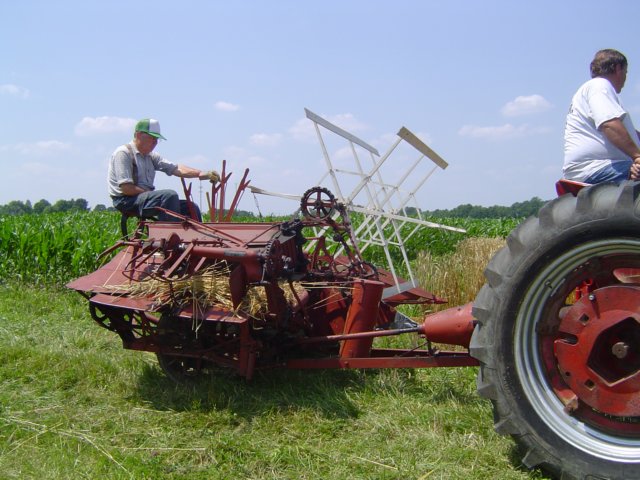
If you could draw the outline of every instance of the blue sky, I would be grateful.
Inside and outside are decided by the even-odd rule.
[[[448,169],[434,173],[419,194],[422,209],[451,208],[460,204],[507,205],[537,196],[546,199],[554,197],[554,182],[561,176],[563,120],[575,89],[589,77],[588,66],[596,50],[613,47],[625,53],[630,63],[628,80],[620,98],[640,129],[640,44],[637,33],[640,3],[629,1],[430,1],[426,0],[222,1],[12,1],[4,0],[0,9],[0,161],[2,172],[1,205],[13,200],[86,198],[91,206],[110,203],[106,188],[107,162],[114,148],[130,140],[135,120],[146,117],[159,119],[166,139],[155,149],[171,161],[205,169],[219,168],[224,158],[238,179],[246,166],[253,184],[274,191],[299,194],[316,184],[324,168],[321,148],[303,111],[306,107],[375,146],[382,153],[390,147],[399,128],[406,125],[449,163]],[[290,201],[259,197],[261,213],[288,213],[296,208]],[[181,189],[179,179],[159,173],[157,187]],[[256,211],[254,198],[246,193],[239,208]],[[337,144],[331,155],[341,156]]]

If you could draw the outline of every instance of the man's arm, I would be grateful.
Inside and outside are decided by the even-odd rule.
[[[626,154],[633,159],[640,157],[640,149],[632,139],[625,127],[620,119],[616,118],[604,122],[599,128],[609,141]]]
[[[620,119],[616,118],[604,122],[599,128],[609,141],[624,153],[630,157],[633,161],[631,169],[631,179],[636,180],[640,179],[640,147],[634,142]]]
[[[137,195],[146,191],[146,190],[140,187],[135,185],[132,183],[124,183],[119,185],[123,195],[128,196],[133,196]]]
[[[173,175],[184,178],[201,178],[199,177],[206,172],[184,165],[178,165],[176,169],[174,170]]]
[[[214,175],[216,178],[215,182],[219,180],[218,172],[210,171],[204,171],[183,165],[178,165],[176,169],[174,170],[173,175],[184,178],[197,178],[201,180],[214,180]]]

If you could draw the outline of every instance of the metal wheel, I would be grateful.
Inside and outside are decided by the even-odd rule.
[[[487,283],[476,298],[473,312],[479,323],[471,342],[471,354],[482,362],[477,384],[479,393],[493,401],[496,431],[513,436],[526,452],[524,463],[530,467],[538,466],[561,478],[588,478],[619,479],[640,478],[640,281],[640,226],[637,184],[627,184],[622,186],[600,185],[582,191],[577,199],[566,195],[542,208],[538,218],[531,218],[510,235],[506,247],[495,256],[486,270]]]
[[[301,212],[305,217],[317,220],[323,220],[330,217],[334,213],[336,204],[335,198],[331,192],[328,189],[320,187],[315,187],[308,190],[303,194],[301,202]]]
[[[281,275],[284,268],[283,251],[282,245],[278,239],[272,239],[267,243],[263,254],[265,275],[270,279],[278,278]]]
[[[198,342],[189,322],[169,314],[163,314],[159,321],[158,328],[160,343],[164,346],[171,346],[176,353],[176,355],[161,353],[156,354],[159,365],[165,374],[176,383],[187,383],[192,382],[199,377],[207,365],[204,361],[196,358],[179,355],[182,351],[187,352],[197,346]]]

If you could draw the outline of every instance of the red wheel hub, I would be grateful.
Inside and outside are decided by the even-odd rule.
[[[554,343],[554,352],[560,374],[563,380],[580,400],[594,409],[606,414],[621,417],[640,417],[640,287],[626,286],[609,286],[595,291],[579,299],[566,313],[560,321],[558,334]]]

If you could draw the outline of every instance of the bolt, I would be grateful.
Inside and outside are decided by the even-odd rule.
[[[578,397],[574,394],[572,394],[571,398],[563,399],[564,407],[564,412],[570,415],[577,410],[579,406],[579,402]]]
[[[591,301],[595,301],[595,297],[596,298],[594,294],[592,293],[588,295],[588,299]]]
[[[624,342],[621,341],[614,344],[612,348],[612,352],[614,356],[615,356],[619,359],[624,359],[628,354],[629,349],[629,345]]]

